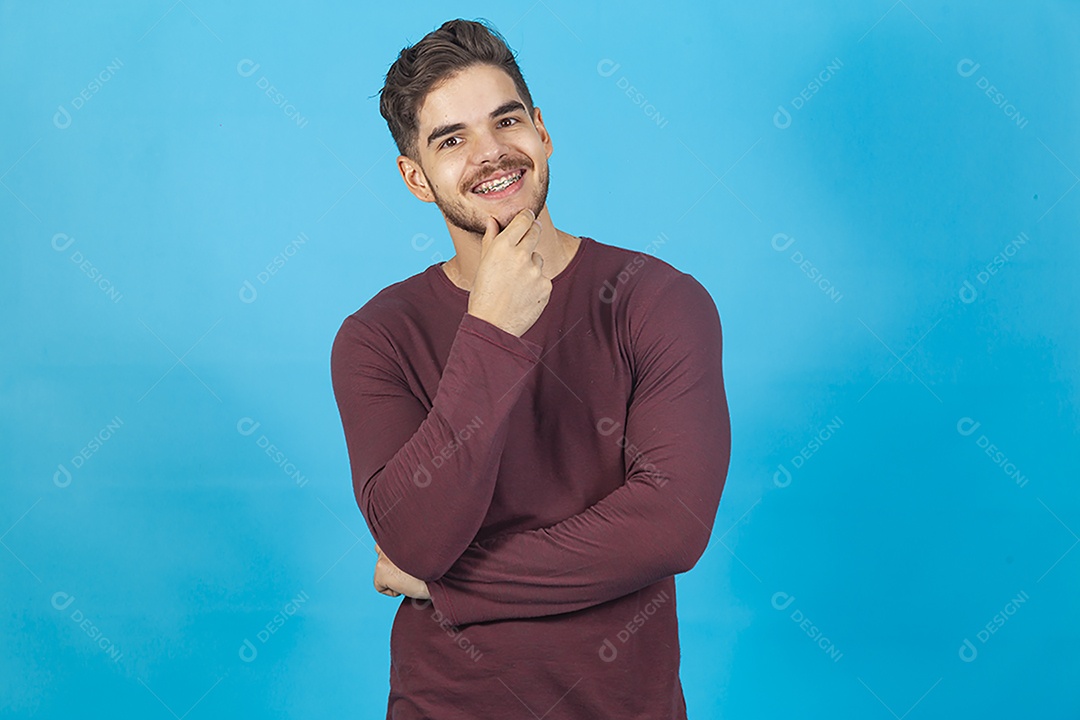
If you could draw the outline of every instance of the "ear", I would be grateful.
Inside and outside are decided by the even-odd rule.
[[[435,199],[422,168],[406,155],[399,155],[397,159],[397,165],[404,182],[411,193],[423,202],[434,202]]]
[[[545,148],[547,157],[550,158],[553,151],[553,146],[551,138],[544,125],[540,108],[535,105],[533,113],[533,123],[537,130],[541,140]]]

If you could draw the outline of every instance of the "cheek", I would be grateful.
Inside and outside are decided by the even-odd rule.
[[[440,188],[450,192],[460,192],[466,177],[458,170],[453,170],[442,175],[440,179]]]

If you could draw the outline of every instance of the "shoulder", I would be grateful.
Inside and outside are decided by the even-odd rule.
[[[598,274],[596,280],[600,287],[598,293],[601,301],[610,304],[625,305],[631,323],[653,314],[661,307],[667,307],[676,312],[689,311],[692,307],[707,304],[715,311],[715,305],[708,291],[695,277],[646,251],[636,251],[592,240],[595,246],[595,264]],[[655,250],[655,243],[646,248]]]
[[[335,353],[347,345],[354,347],[358,344],[375,347],[387,352],[393,352],[394,340],[402,327],[418,320],[424,312],[425,297],[430,303],[430,293],[426,293],[428,279],[426,275],[432,266],[423,271],[383,288],[356,310],[344,318],[335,336],[334,345]]]

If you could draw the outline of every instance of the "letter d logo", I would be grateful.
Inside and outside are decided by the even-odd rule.
[[[51,603],[55,609],[62,611],[69,607],[74,600],[74,597],[68,593],[63,591],[57,591],[52,597]]]
[[[960,76],[966,78],[974,74],[981,65],[968,58],[960,60],[957,66],[957,71]]]
[[[250,663],[256,659],[258,652],[256,647],[247,639],[245,639],[239,649],[238,655],[242,661]]]
[[[262,424],[249,417],[244,417],[239,420],[237,424],[237,430],[241,435],[248,436],[254,433],[257,428]]]
[[[959,296],[962,302],[966,304],[969,304],[975,301],[978,295],[978,291],[974,287],[968,280],[965,280],[959,292]]]
[[[600,300],[606,304],[611,304],[615,300],[617,293],[616,288],[607,280],[603,280],[603,287],[599,292]]]
[[[787,249],[796,240],[785,233],[777,233],[772,237],[771,244],[774,249],[779,252]],[[778,244],[778,241],[783,241],[783,244]]]
[[[774,594],[772,598],[772,604],[775,609],[780,610],[784,610],[794,601],[794,597],[785,592],[781,591]]]
[[[783,105],[778,106],[778,110],[774,115],[773,122],[776,127],[781,130],[786,129],[792,124],[792,117]]]
[[[416,486],[422,488],[426,488],[431,484],[432,478],[430,471],[428,471],[425,465],[421,464],[417,470],[413,475],[413,481]]]
[[[969,417],[962,417],[957,424],[957,429],[958,433],[964,436],[969,436],[982,424]]]
[[[783,464],[780,463],[778,471],[774,473],[774,484],[778,487],[783,488],[789,486],[791,483],[792,477],[790,473]]]
[[[242,77],[249,77],[255,73],[261,65],[250,59],[242,59],[237,66],[237,72]]]
[[[253,285],[246,279],[238,294],[241,301],[248,304],[253,303],[257,298],[257,291]]]
[[[54,114],[53,123],[55,127],[62,130],[66,129],[71,125],[72,121],[71,115],[68,112],[64,106],[60,105],[57,112]]]
[[[61,252],[67,249],[73,243],[75,239],[64,233],[58,233],[53,236],[51,243],[54,250]],[[63,240],[62,244],[57,242]]]
[[[602,436],[608,436],[617,431],[621,424],[610,418],[604,417],[597,421],[596,429]]]
[[[72,475],[63,464],[60,464],[57,471],[54,474],[53,482],[56,486],[62,488],[68,487],[71,483],[72,479]]]
[[[597,66],[597,72],[602,77],[609,77],[616,72],[621,65],[610,59],[602,59]]]

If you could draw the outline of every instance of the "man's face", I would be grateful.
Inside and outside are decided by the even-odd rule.
[[[552,151],[552,145],[537,107],[531,120],[510,76],[500,69],[487,65],[478,65],[461,71],[429,93],[420,108],[418,145],[422,168],[417,168],[403,156],[399,156],[399,166],[410,190],[422,200],[435,202],[450,225],[481,236],[485,233],[487,216],[494,215],[502,229],[521,209],[530,208],[538,217],[546,203],[549,177],[547,159]],[[476,188],[492,178],[513,177],[524,171],[520,178],[504,189],[481,193]]]

